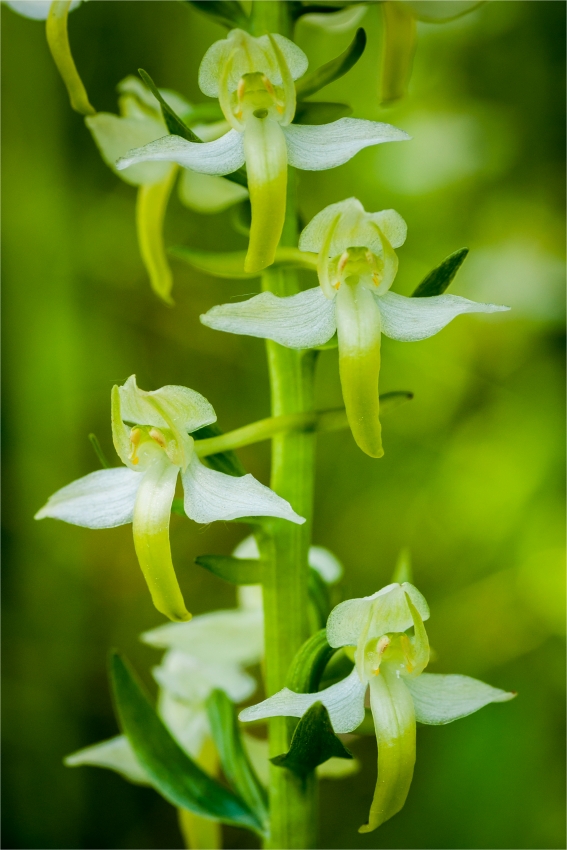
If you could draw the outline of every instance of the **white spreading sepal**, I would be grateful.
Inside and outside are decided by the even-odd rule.
[[[290,348],[302,349],[324,344],[332,337],[336,329],[334,304],[326,298],[318,286],[293,296],[281,298],[266,291],[244,302],[216,306],[200,317],[202,323],[211,328],[227,332],[271,339]]]
[[[136,149],[130,151],[116,162],[116,168],[120,171],[134,164],[153,161],[161,161],[174,162],[185,168],[206,174],[220,176],[236,171],[244,164],[244,148],[242,134],[233,129],[215,141],[199,143],[188,141],[176,135],[169,135]]]
[[[317,693],[299,694],[285,688],[271,697],[256,705],[247,708],[239,714],[239,720],[246,722],[279,716],[301,717],[315,702],[321,702],[327,709],[335,733],[344,733],[353,731],[359,726],[364,718],[364,697],[367,685],[361,682],[356,670],[354,668],[350,675],[340,682]]]
[[[402,141],[410,138],[408,134],[388,124],[361,119],[343,118],[331,123],[320,125],[306,125],[292,124],[283,128],[287,143],[289,165],[304,170],[325,170],[344,164],[364,148],[390,141]]]
[[[416,341],[425,339],[438,333],[458,315],[466,313],[490,313],[510,310],[507,306],[479,303],[454,295],[444,295],[419,298],[407,297],[390,292],[377,298],[382,320],[382,331],[386,336],[399,341]]]
[[[4,3],[17,13],[30,19],[41,20],[46,20],[48,16],[50,8],[52,4],[52,0],[3,0]],[[69,7],[69,11],[75,9],[81,2],[81,0],[72,0]]]
[[[149,114],[145,114],[138,117],[123,117],[108,113],[100,112],[95,115],[86,117],[85,122],[92,135],[105,163],[126,182],[136,186],[150,184],[164,180],[171,166],[170,162],[143,162],[119,171],[114,163],[130,150],[139,148],[162,137],[167,130],[163,121]]]
[[[184,491],[184,506],[186,514],[196,522],[207,523],[217,520],[230,520],[247,516],[269,516],[280,517],[298,524],[303,524],[306,520],[294,512],[289,503],[259,482],[250,474],[240,477],[234,477],[211,469],[203,465],[195,455],[182,476]]]
[[[176,650],[171,650],[165,654],[160,666],[153,669],[153,675],[159,685],[177,699],[187,702],[203,702],[215,688],[224,690],[233,702],[241,702],[249,697],[257,688],[256,680],[242,669],[240,665],[220,658],[214,663],[210,663],[190,654]]]
[[[72,524],[95,529],[115,527],[132,522],[136,497],[143,476],[129,469],[122,467],[96,471],[75,481],[59,490],[51,496],[45,506],[36,513],[35,519],[51,518],[59,519]]]
[[[473,678],[460,675],[446,675],[424,673],[414,679],[407,679],[405,682],[412,696],[417,722],[430,725],[443,725],[466,716],[493,702],[505,702],[514,698],[517,694],[498,689]]]
[[[151,784],[148,776],[138,761],[126,736],[121,735],[82,749],[64,758],[64,764],[69,767],[73,767],[86,765],[107,768],[115,771],[131,782],[147,785]]]

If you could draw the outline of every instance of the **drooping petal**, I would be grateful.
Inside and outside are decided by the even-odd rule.
[[[154,292],[169,305],[173,304],[171,297],[171,291],[173,283],[172,273],[167,260],[163,238],[163,224],[168,201],[177,173],[177,166],[168,164],[168,169],[162,181],[139,187],[136,208],[136,223],[139,249]]]
[[[199,143],[190,142],[176,135],[169,135],[136,149],[131,150],[116,162],[116,168],[120,171],[132,165],[147,162],[174,162],[183,167],[206,174],[221,176],[235,171],[244,164],[244,148],[242,135],[233,129],[215,141]]]
[[[248,192],[246,188],[229,180],[184,169],[181,173],[179,185],[179,196],[182,203],[189,208],[201,213],[211,214],[220,212],[248,198]]]
[[[152,646],[165,649],[176,649],[201,661],[205,664],[214,664],[221,657],[224,662],[246,666],[258,663],[263,653],[263,612],[258,610],[253,611],[233,609],[217,611],[194,617],[190,622],[181,624],[168,623],[142,634],[142,641]]]
[[[367,6],[364,4],[354,4],[335,12],[327,13],[319,13],[315,12],[302,15],[301,21],[314,26],[320,27],[328,32],[335,33],[341,33],[352,29],[358,25],[367,12]]]
[[[184,491],[184,506],[186,514],[196,522],[207,523],[218,520],[229,520],[247,516],[269,516],[280,517],[298,524],[303,524],[306,520],[294,512],[290,504],[258,481],[250,474],[240,477],[234,477],[211,469],[205,466],[194,456],[182,476]]]
[[[340,682],[317,693],[299,694],[285,688],[263,702],[245,709],[239,715],[239,719],[245,722],[278,716],[301,717],[315,702],[322,702],[328,710],[333,728],[336,733],[344,733],[352,731],[358,727],[364,718],[364,697],[367,685],[362,683],[355,669],[348,676]]]
[[[95,529],[115,527],[132,522],[137,493],[142,480],[142,474],[123,467],[94,472],[67,485],[51,496],[45,506],[36,513],[35,519],[51,518],[59,519],[72,524]]]
[[[167,162],[144,162],[119,171],[115,164],[118,158],[124,156],[129,150],[140,147],[162,137],[166,131],[164,122],[146,113],[143,117],[124,117],[102,112],[85,118],[85,122],[92,135],[105,163],[126,182],[135,185],[151,184],[163,180],[169,172],[171,164]]]
[[[270,339],[291,348],[302,349],[324,344],[332,337],[336,329],[334,303],[326,299],[319,286],[288,297],[278,297],[269,292],[264,292],[246,301],[216,306],[200,317],[201,322],[212,329]]]
[[[358,643],[362,632],[365,628],[371,614],[375,624],[376,638],[388,632],[401,632],[413,625],[413,619],[405,597],[407,593],[422,619],[427,620],[430,614],[427,602],[419,591],[412,585],[405,582],[401,584],[390,584],[371,596],[343,601],[333,609],[327,622],[327,638],[331,646],[336,648],[349,645],[354,646]]]
[[[517,694],[492,687],[485,683],[467,676],[424,673],[414,679],[404,680],[412,696],[417,722],[430,725],[442,725],[466,716],[493,702],[505,702],[514,698]]]
[[[404,680],[398,677],[395,670],[388,669],[389,665],[385,664],[378,675],[372,677],[370,681],[370,699],[378,747],[378,777],[367,824],[360,827],[359,832],[364,833],[371,832],[398,812],[404,805],[412,781],[416,748],[416,725],[412,699]]]
[[[251,115],[246,121],[244,132],[244,147],[252,214],[249,245],[244,265],[244,272],[257,272],[273,263],[283,227],[286,205],[287,169],[287,149],[282,129],[276,121],[266,116],[262,118]]]
[[[284,128],[288,149],[288,162],[294,167],[305,170],[322,170],[336,167],[348,161],[362,149],[385,142],[406,140],[410,138],[407,133],[388,124],[361,119],[343,118],[331,123],[322,125],[306,125],[292,124]]]
[[[338,339],[340,380],[349,425],[357,445],[369,456],[377,458],[383,456],[379,410],[378,382],[380,367],[380,314],[373,294],[360,283],[356,285],[342,284],[336,298],[336,316]]]
[[[133,527],[134,544],[139,563],[149,588],[155,607],[166,616],[175,621],[187,621],[191,616],[187,610],[179,587],[172,562],[169,535],[169,528],[171,509],[179,468],[171,463],[162,451],[143,473],[134,508]]]
[[[82,749],[64,758],[64,764],[69,767],[73,767],[87,765],[106,768],[116,771],[130,781],[140,784],[150,785],[150,780],[143,768],[137,760],[133,750],[125,735],[121,735]]]
[[[457,316],[466,313],[489,313],[507,311],[509,307],[498,305],[479,303],[455,295],[444,295],[421,298],[412,298],[389,292],[379,297],[378,303],[382,319],[382,332],[390,338],[401,341],[418,341],[435,335]]]
[[[75,65],[70,46],[67,27],[68,14],[71,9],[71,4],[66,2],[51,2],[46,22],[46,36],[51,54],[67,90],[71,106],[74,110],[84,115],[95,115],[95,110],[90,103],[86,90]]]

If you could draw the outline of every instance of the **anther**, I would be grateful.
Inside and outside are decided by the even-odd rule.
[[[338,272],[341,274],[344,269],[349,259],[349,253],[347,249],[346,251],[344,251],[339,260],[338,265]]]
[[[162,433],[156,428],[152,428],[149,432],[149,436],[164,449],[166,445],[166,441]]]
[[[130,435],[130,440],[132,448],[129,458],[131,462],[136,466],[139,462],[139,458],[136,457],[136,453],[140,442],[142,431],[138,428],[132,428]]]

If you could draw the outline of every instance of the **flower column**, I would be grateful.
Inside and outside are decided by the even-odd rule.
[[[259,544],[265,563],[264,588],[266,688],[269,696],[284,687],[287,672],[294,655],[309,635],[307,618],[308,602],[307,580],[308,574],[307,556],[311,533],[315,439],[313,432],[293,432],[273,438],[271,486],[278,494],[289,500],[307,521],[300,527],[286,528],[286,522],[273,521],[271,535],[262,535]],[[267,846],[274,848],[308,848],[316,846],[316,782],[313,774],[304,785],[292,772],[280,767],[270,766],[270,783],[271,835]],[[292,351],[268,339],[266,343],[271,393],[272,416],[312,410],[313,405],[313,382],[316,352]],[[287,37],[291,36],[285,3],[255,1],[253,11],[256,36],[277,31]],[[262,274],[262,288],[279,296],[293,295],[299,291],[295,271],[269,268]],[[295,186],[294,172],[288,169],[286,216],[280,245],[297,246],[297,230]],[[289,750],[289,727],[287,718],[274,717],[269,722],[270,757],[276,756]]]

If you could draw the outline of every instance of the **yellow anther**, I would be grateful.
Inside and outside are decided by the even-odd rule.
[[[132,448],[129,458],[131,462],[136,466],[139,462],[139,458],[136,457],[136,453],[139,446],[142,433],[139,428],[132,428],[130,435],[130,440]]]
[[[161,432],[157,428],[152,428],[149,432],[149,436],[159,445],[163,448],[165,448],[166,444],[165,438]]]
[[[266,90],[274,99],[275,97],[275,93],[274,88],[271,82],[266,75],[262,75],[262,81],[264,84]]]
[[[338,273],[342,273],[349,259],[349,253],[347,249],[346,251],[344,251],[339,260],[338,265]]]
[[[240,78],[237,88],[237,97],[239,101],[243,101],[242,100],[244,96],[246,85],[244,78]]]

